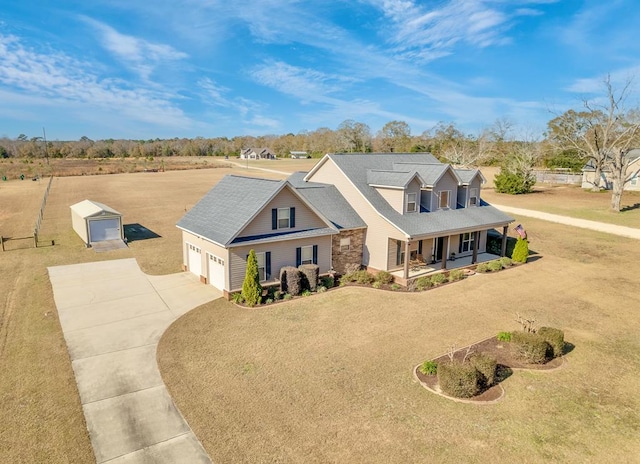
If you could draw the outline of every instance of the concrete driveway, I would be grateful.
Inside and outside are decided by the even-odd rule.
[[[161,335],[173,321],[193,308],[220,297],[221,293],[209,285],[201,284],[196,277],[186,272],[164,276],[148,276],[142,272],[134,259],[117,260],[53,267],[48,268],[55,300],[77,383],[82,405],[97,463],[211,463],[208,456],[171,399],[159,373],[156,360],[156,348]]]

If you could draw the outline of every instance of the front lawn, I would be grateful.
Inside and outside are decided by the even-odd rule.
[[[397,293],[350,287],[259,309],[241,308],[221,299],[197,309],[175,322],[161,339],[158,356],[161,372],[175,401],[215,462],[395,462],[544,461],[579,462],[627,461],[640,452],[636,436],[640,426],[638,388],[640,339],[628,329],[639,325],[640,315],[629,303],[635,293],[640,264],[636,241],[529,219],[527,227],[541,237],[530,245],[540,255],[531,263],[497,275],[478,274],[458,283],[423,293]],[[505,379],[506,397],[490,408],[452,402],[428,392],[415,381],[411,370],[421,362],[444,353],[452,343],[463,346],[514,325],[515,313],[535,316],[539,324],[564,328],[566,339],[576,346],[566,366],[554,373],[522,372]]]

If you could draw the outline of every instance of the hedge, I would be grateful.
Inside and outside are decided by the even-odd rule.
[[[287,293],[293,296],[299,296],[302,290],[302,283],[301,274],[299,270],[295,267],[291,266],[287,266],[280,269],[280,284],[282,293]]]
[[[547,341],[538,334],[525,332],[512,332],[511,342],[515,345],[517,350],[516,355],[522,360],[528,363],[535,364],[541,364],[545,363],[553,352],[553,350]]]
[[[497,362],[495,358],[489,355],[482,353],[478,353],[471,356],[469,359],[470,364],[473,365],[480,375],[480,387],[489,387],[493,385],[495,381]]]
[[[564,351],[564,333],[562,330],[550,327],[541,327],[536,333],[545,340],[551,347],[553,351],[553,357],[558,357],[563,355]]]
[[[455,362],[447,362],[438,364],[437,373],[438,382],[442,391],[448,395],[459,398],[468,398],[476,395],[480,392],[479,385],[480,375],[475,366],[468,362],[462,363],[454,361]]]
[[[315,264],[303,264],[298,267],[298,269],[302,274],[303,278],[303,282],[302,287],[311,291],[316,291],[318,282],[319,274],[319,266]]]

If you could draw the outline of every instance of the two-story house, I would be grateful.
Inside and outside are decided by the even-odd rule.
[[[241,288],[246,266],[246,257],[251,247],[257,252],[261,278],[264,283],[276,282],[281,267],[311,262],[319,265],[321,274],[330,271],[343,272],[345,264],[362,264],[373,272],[382,270],[394,272],[399,282],[406,283],[411,276],[410,262],[436,263],[443,270],[451,257],[469,257],[472,263],[486,250],[487,230],[502,227],[505,239],[508,225],[514,220],[481,200],[481,186],[485,181],[479,170],[461,170],[440,162],[430,154],[395,154],[327,154],[309,173],[295,173],[284,181],[277,181],[226,175],[177,225],[183,232],[184,267],[228,294]]]

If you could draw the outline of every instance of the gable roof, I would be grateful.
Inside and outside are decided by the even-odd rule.
[[[513,219],[495,208],[485,203],[478,207],[446,210],[440,210],[428,213],[401,214],[390,205],[375,188],[368,184],[368,170],[394,170],[394,164],[403,164],[402,169],[406,170],[406,165],[417,166],[424,174],[419,172],[423,178],[428,177],[432,179],[441,177],[449,169],[459,179],[453,168],[446,164],[440,163],[433,155],[426,153],[393,153],[391,154],[328,154],[307,175],[305,179],[310,178],[325,162],[333,162],[345,175],[373,208],[387,221],[409,237],[433,235],[443,231],[454,232],[480,226],[493,227],[513,222]]]
[[[378,187],[405,188],[416,176],[420,176],[414,171],[379,170],[374,170],[371,169],[367,171],[368,185]],[[424,181],[420,178],[421,185]]]
[[[312,205],[338,229],[354,229],[368,227],[362,219],[353,208],[345,199],[334,185],[312,182],[307,182],[303,180],[307,172],[296,172],[287,179],[301,196],[305,198]]]
[[[423,186],[433,187],[444,175],[450,169],[459,184],[460,179],[450,165],[438,162],[436,163],[404,163],[393,163],[394,169],[411,170],[419,173],[423,180]]]
[[[258,237],[249,237],[242,240],[236,238],[242,231],[264,208],[282,189],[288,189],[319,216],[328,226],[321,230],[326,234],[331,229],[335,230],[331,222],[288,182],[260,178],[256,178],[233,175],[226,175],[192,208],[177,222],[177,227],[205,238],[223,246],[246,240],[258,240]],[[281,232],[277,234],[266,234],[270,237],[277,235],[287,235]],[[309,234],[309,231],[294,231],[299,234],[304,233]]]
[[[461,181],[462,185],[467,185],[471,183],[475,177],[479,175],[481,179],[482,184],[486,183],[486,178],[484,177],[479,169],[455,169],[456,174],[457,174]]]
[[[114,215],[121,216],[121,213],[110,207],[101,203],[93,201],[87,199],[70,206],[71,209],[82,218],[86,218],[91,217],[105,215]]]

